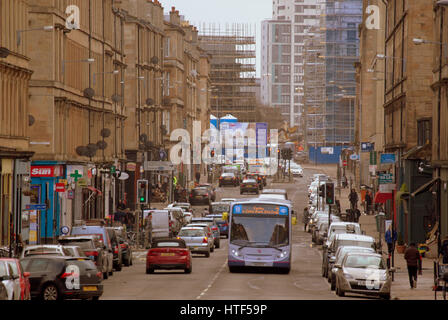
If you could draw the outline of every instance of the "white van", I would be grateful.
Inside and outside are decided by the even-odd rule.
[[[159,238],[163,238],[170,237],[169,212],[168,210],[144,210],[144,218],[146,218],[150,213],[152,217],[151,219],[152,225],[152,239]]]

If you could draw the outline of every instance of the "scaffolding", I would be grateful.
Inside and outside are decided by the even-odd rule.
[[[325,52],[325,43],[324,45],[325,34],[320,29],[320,27],[314,27],[310,29],[310,34],[305,38],[304,55],[304,114],[302,118],[302,126],[305,132],[304,136],[306,148],[322,146],[325,142],[325,95],[326,89],[325,82],[326,72],[325,63],[322,57]]]
[[[210,77],[212,88],[211,110],[214,115],[219,118],[230,114],[237,118],[239,122],[256,122],[257,93],[259,86],[256,77],[256,42],[255,25],[236,23],[223,25],[214,23],[202,23],[199,28],[199,43],[201,48],[211,55],[211,68]]]
[[[354,111],[356,91],[356,77],[355,64],[359,59],[359,47],[358,26],[362,21],[362,0],[328,0],[324,2],[325,4],[325,14],[321,14],[321,22],[322,30],[325,31],[325,53],[323,56],[325,63],[326,72],[325,79],[326,90],[325,97],[325,145],[339,146],[350,145],[354,142],[355,115]]]

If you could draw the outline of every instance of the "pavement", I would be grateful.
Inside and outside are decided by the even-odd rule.
[[[404,258],[404,254],[398,253],[395,250],[393,265],[397,271],[395,272],[391,295],[392,299],[399,300],[430,300],[434,299],[434,292],[432,289],[434,284],[433,263],[433,259],[425,258],[422,259],[422,275],[418,275],[417,288],[413,289],[410,288],[406,262]],[[379,241],[379,234],[376,227],[375,215],[367,215],[362,212],[359,221],[362,230],[368,235],[373,237]],[[309,169],[319,171],[329,176],[335,181],[337,176],[337,164],[325,164],[320,166],[310,165],[302,165],[304,170]],[[350,190],[349,188],[341,189],[336,188],[335,197],[340,200],[341,208],[343,212],[350,207],[350,203],[348,197]],[[383,248],[382,247],[383,254],[387,256],[387,246],[383,238],[382,240]],[[438,292],[438,298],[441,299],[441,292]],[[357,188],[358,195],[360,195],[360,190]],[[347,175],[349,181],[351,176]]]

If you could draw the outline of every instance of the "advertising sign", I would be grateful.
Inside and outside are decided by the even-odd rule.
[[[381,164],[393,164],[397,161],[395,159],[395,154],[391,153],[383,153],[385,154],[381,154],[380,161]]]
[[[392,173],[380,173],[379,176],[379,184],[386,184],[393,183],[393,181],[394,177]]]

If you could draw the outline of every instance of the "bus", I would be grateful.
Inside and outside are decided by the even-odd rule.
[[[274,269],[282,273],[289,273],[291,266],[292,241],[291,218],[294,213],[292,209],[292,204],[289,200],[249,198],[251,199],[239,199],[232,203],[229,216],[230,234],[229,240],[228,263],[229,271],[234,272],[247,267],[258,267],[270,269]]]

